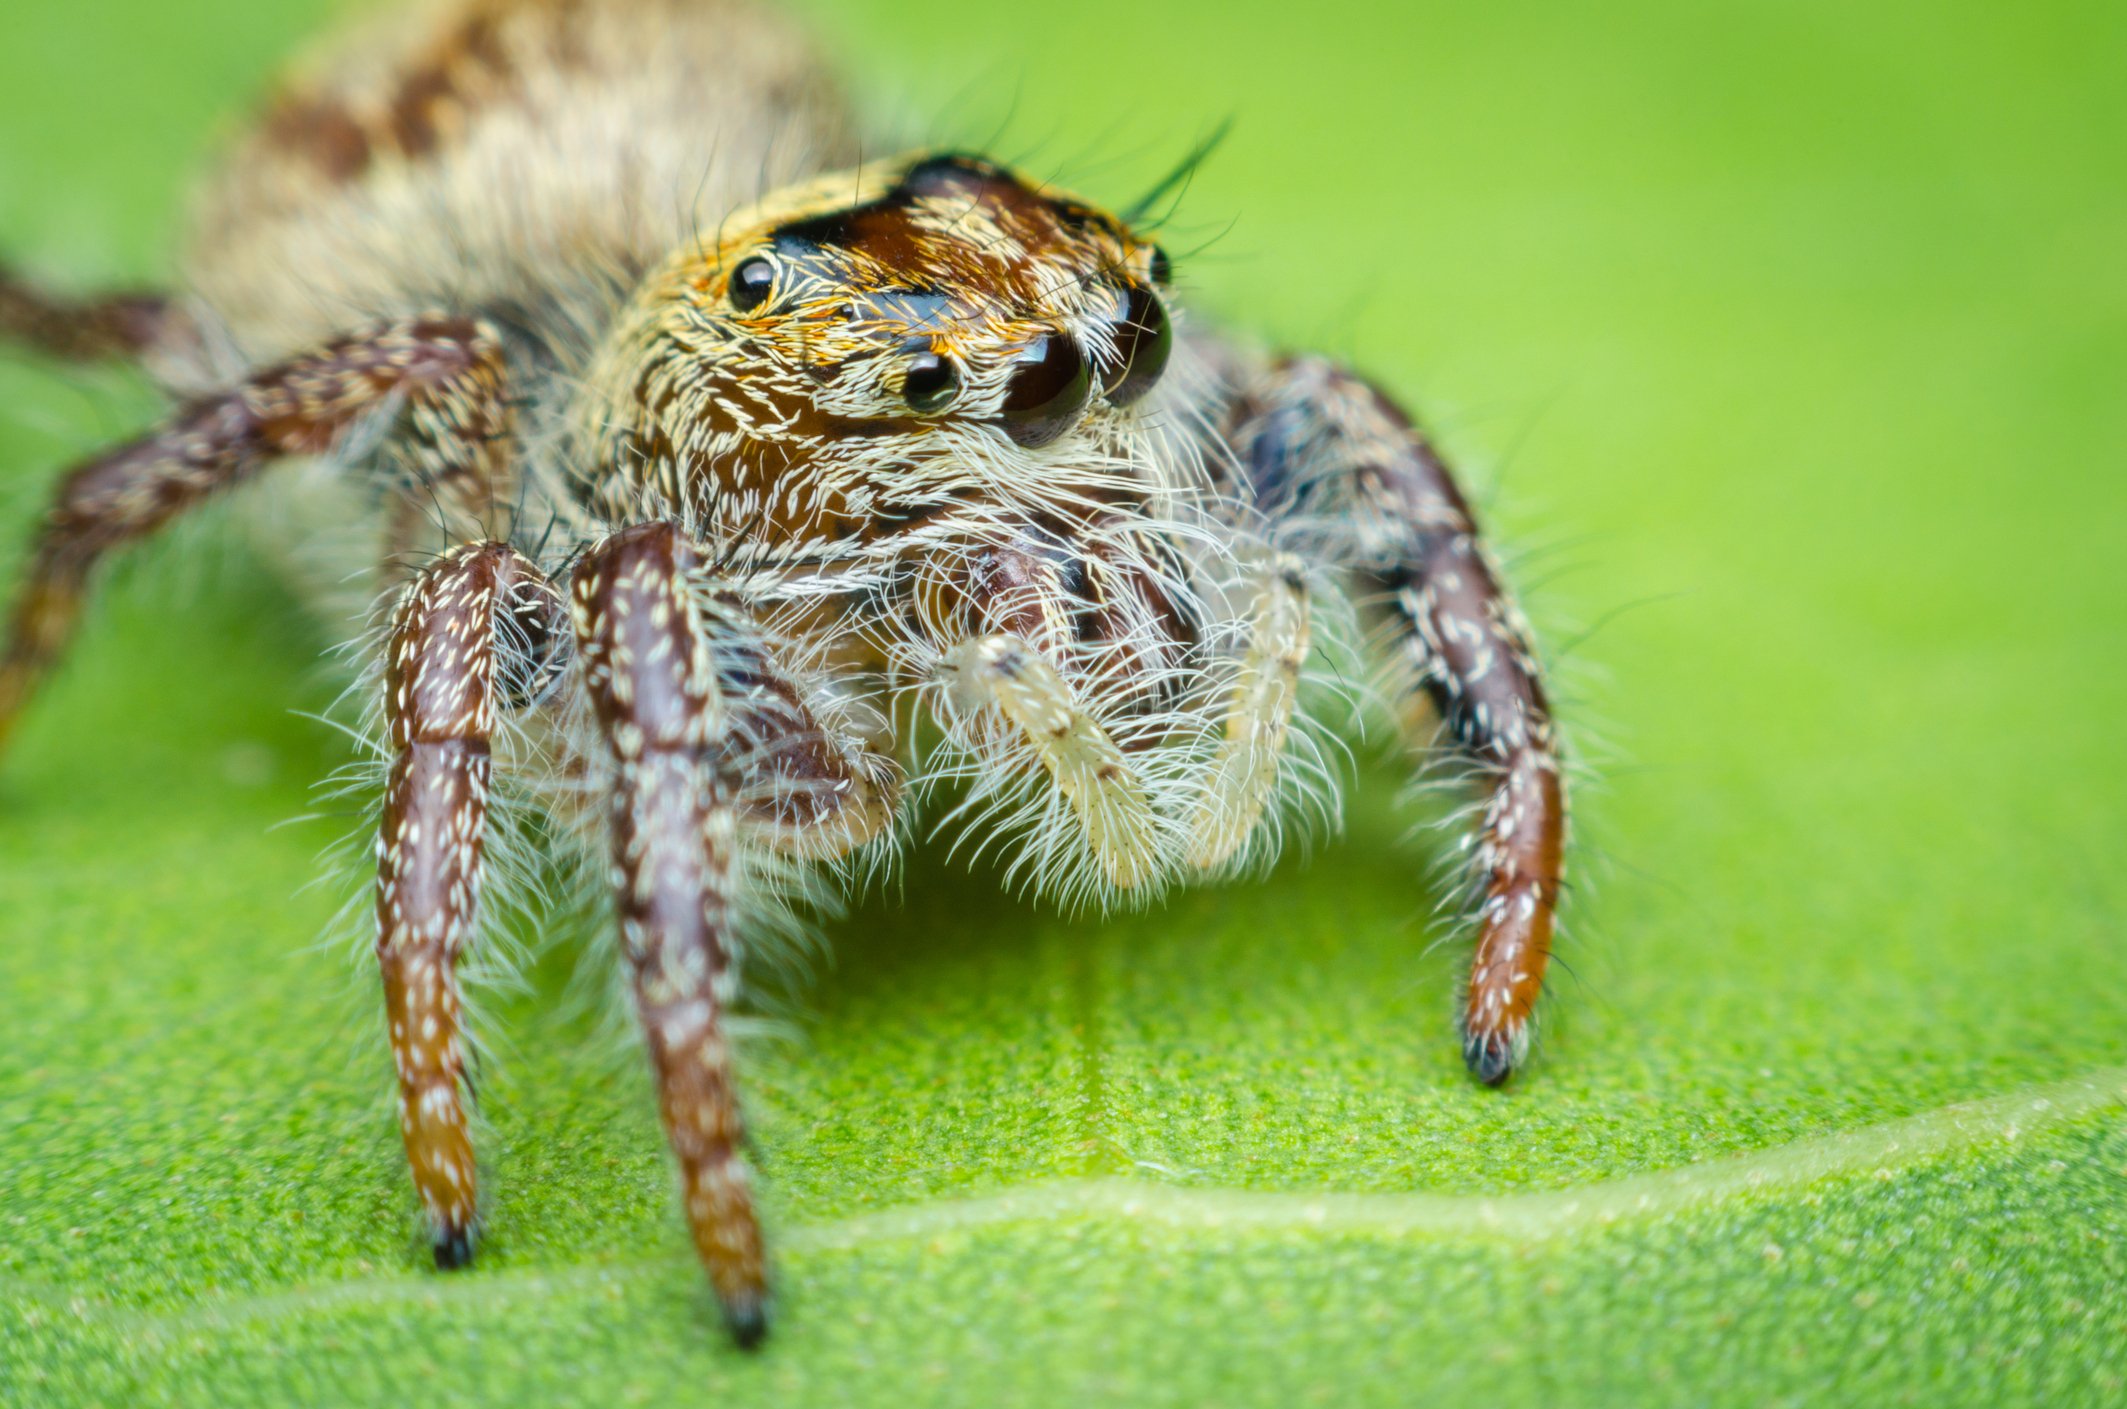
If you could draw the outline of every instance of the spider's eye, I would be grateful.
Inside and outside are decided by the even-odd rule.
[[[911,359],[903,381],[903,396],[912,410],[921,413],[931,413],[942,409],[957,397],[960,384],[958,370],[951,361],[932,352],[923,352]]]
[[[1129,406],[1147,394],[1161,377],[1172,351],[1173,332],[1160,301],[1149,289],[1135,285],[1125,293],[1115,326],[1117,362],[1104,376],[1104,391],[1110,403],[1119,407]]]
[[[766,301],[772,291],[776,273],[774,265],[767,258],[756,256],[743,261],[733,271],[729,281],[728,294],[732,307],[739,313],[750,313]]]
[[[1163,288],[1171,283],[1171,264],[1165,251],[1160,246],[1152,246],[1149,262],[1149,273],[1153,282]]]
[[[1083,409],[1091,394],[1091,380],[1085,359],[1074,342],[1067,336],[1050,332],[1039,337],[1013,358],[1014,368],[1002,406],[1001,424],[1016,444],[1030,449],[1049,444],[1065,432]]]

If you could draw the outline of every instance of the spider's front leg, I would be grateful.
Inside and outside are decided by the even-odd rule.
[[[464,1066],[456,967],[474,931],[482,886],[492,742],[503,697],[523,688],[543,649],[564,627],[559,599],[534,565],[504,544],[485,542],[455,549],[417,576],[403,592],[393,615],[385,658],[385,708],[391,762],[377,843],[377,947],[397,1081],[400,1124],[412,1178],[430,1219],[437,1266],[449,1270],[470,1262],[476,1203],[476,1169],[459,1088]],[[517,660],[506,646],[531,646],[531,657]]]
[[[581,677],[609,755],[612,876],[622,944],[660,1093],[661,1116],[681,1169],[685,1215],[734,1339],[751,1348],[766,1332],[768,1287],[763,1241],[752,1200],[727,1014],[738,992],[748,874],[765,848],[814,857],[846,850],[875,834],[892,817],[892,766],[834,735],[790,680],[743,601],[716,585],[702,556],[675,525],[659,522],[622,530],[591,551],[576,569],[570,597]]]
[[[411,481],[399,494],[446,514],[459,541],[475,536],[504,492],[510,412],[503,394],[502,346],[492,328],[476,320],[435,316],[386,323],[262,370],[230,389],[186,403],[154,433],[80,465],[63,480],[30,557],[0,656],[0,748],[34,687],[60,655],[79,616],[92,571],[111,551],[142,538],[280,457],[331,452],[367,416],[397,406],[404,420],[394,444]]]
[[[1522,1064],[1551,946],[1563,870],[1566,800],[1556,733],[1528,627],[1480,542],[1475,518],[1442,459],[1399,408],[1372,385],[1323,359],[1301,358],[1238,371],[1228,433],[1255,502],[1271,521],[1274,538],[1294,552],[1349,564],[1387,608],[1392,646],[1405,658],[1410,688],[1422,692],[1486,794],[1476,847],[1479,933],[1461,1018],[1466,1061],[1485,1084],[1500,1085]]]

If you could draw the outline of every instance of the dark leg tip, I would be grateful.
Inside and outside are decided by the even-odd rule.
[[[765,1298],[751,1293],[726,1300],[723,1304],[723,1315],[728,1330],[737,1347],[746,1351],[756,1351],[766,1340],[769,1329],[769,1319]]]
[[[1488,1087],[1497,1088],[1505,1084],[1514,1071],[1512,1045],[1506,1038],[1497,1034],[1472,1034],[1465,1039],[1464,1054],[1468,1069],[1479,1082]]]
[[[447,1229],[437,1234],[434,1244],[434,1256],[436,1267],[443,1271],[457,1270],[469,1266],[473,1259],[473,1245],[469,1229]]]

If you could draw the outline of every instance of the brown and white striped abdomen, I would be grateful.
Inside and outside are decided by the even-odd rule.
[[[854,151],[848,118],[814,51],[784,18],[739,0],[413,0],[322,50],[330,61],[293,69],[206,183],[182,271],[216,375],[287,354],[367,320],[437,308],[496,315],[563,344],[591,337],[637,275],[695,230],[712,230],[726,211]]]

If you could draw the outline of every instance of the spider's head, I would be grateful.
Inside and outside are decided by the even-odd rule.
[[[795,389],[821,417],[855,433],[910,430],[941,422],[994,425],[1021,448],[1057,442],[1091,412],[1132,407],[1159,381],[1173,337],[1160,294],[1168,273],[1157,247],[1135,239],[1115,217],[1068,196],[1036,189],[994,164],[964,155],[932,155],[904,161],[869,179],[833,178],[764,203],[743,233],[720,243],[713,265],[700,271],[699,311],[718,319],[727,335],[771,369],[797,379]]]
[[[1114,216],[1059,192],[1039,190],[991,162],[961,155],[926,155],[780,192],[730,220],[714,241],[684,252],[647,286],[631,330],[610,347],[602,383],[633,406],[615,424],[646,477],[699,503],[709,490],[730,504],[773,479],[787,501],[809,475],[820,491],[801,496],[821,514],[893,497],[956,495],[971,487],[972,466],[989,465],[988,486],[1039,463],[1115,461],[1110,447],[1130,434],[1168,362],[1174,338],[1164,301],[1167,259]]]

